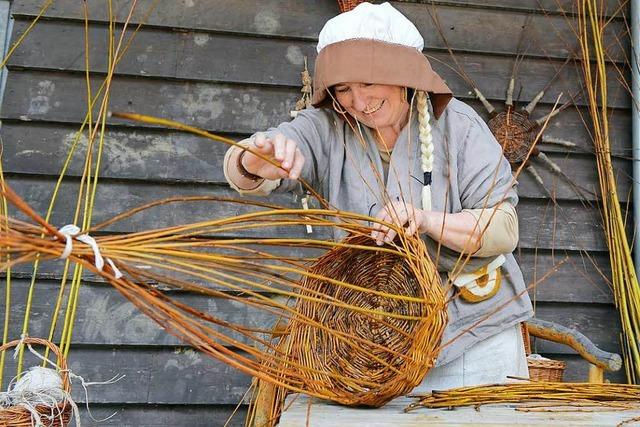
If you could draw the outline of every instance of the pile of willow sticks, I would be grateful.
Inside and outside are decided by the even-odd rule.
[[[439,276],[420,238],[405,236],[399,228],[400,237],[393,245],[377,246],[370,237],[369,217],[323,209],[279,209],[262,203],[261,210],[234,217],[119,235],[96,236],[94,248],[80,235],[71,235],[50,225],[4,183],[3,194],[30,222],[9,217],[0,218],[0,257],[5,261],[0,268],[5,269],[16,264],[63,257],[104,278],[139,309],[172,334],[202,352],[246,373],[276,386],[347,404],[379,406],[415,387],[434,364],[446,320],[446,302]],[[173,298],[158,287],[226,299],[260,312],[266,324],[286,324],[285,331],[273,340],[271,328],[258,329],[228,322],[211,313],[201,312]],[[340,227],[349,237],[340,242],[295,238],[224,238],[229,232],[250,234],[268,227],[305,227]],[[273,255],[269,249],[275,246],[330,249],[311,265]],[[142,211],[145,207],[118,216],[113,220],[121,220]],[[221,198],[220,203],[251,203]]]
[[[611,156],[611,143],[609,135],[609,114],[607,99],[607,57],[605,47],[605,32],[610,19],[605,16],[601,0],[579,0],[578,4],[579,8],[577,33],[580,43],[582,57],[581,61],[585,87],[589,103],[589,112],[593,128],[592,133],[596,156],[601,196],[604,227],[612,271],[612,282],[615,300],[620,316],[623,334],[622,344],[628,383],[637,384],[640,380],[640,285],[637,277],[625,228],[625,215],[622,211],[617,191],[616,178]]]
[[[552,411],[556,408],[563,411],[576,410],[576,411],[606,409],[610,410],[629,409],[640,409],[640,386],[621,384],[568,383],[558,382],[520,382],[494,385],[456,388],[444,391],[434,391],[430,394],[422,396],[414,396],[420,400],[405,408],[406,412],[422,407],[431,408],[448,408],[464,406],[479,406],[487,404],[514,403],[530,403],[516,408],[522,411]]]

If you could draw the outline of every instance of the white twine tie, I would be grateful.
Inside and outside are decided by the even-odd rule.
[[[73,247],[73,239],[75,239],[90,246],[94,254],[94,262],[98,271],[102,271],[104,266],[105,258],[102,257],[100,250],[95,239],[87,234],[79,234],[81,230],[74,224],[68,224],[58,230],[65,238],[65,248],[63,252],[60,256],[60,259],[67,259],[71,254]],[[120,271],[110,259],[106,257],[106,261],[113,271],[116,279],[120,279],[123,275]]]

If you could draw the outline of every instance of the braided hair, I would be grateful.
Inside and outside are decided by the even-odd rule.
[[[419,132],[419,137],[421,156],[421,166],[423,174],[422,203],[423,210],[431,210],[431,190],[432,174],[434,158],[434,149],[431,124],[430,123],[431,116],[429,110],[429,101],[427,93],[423,91],[417,91],[416,97],[417,101]]]

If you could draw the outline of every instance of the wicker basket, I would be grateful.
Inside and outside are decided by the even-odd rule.
[[[561,361],[551,360],[541,360],[529,359],[527,360],[529,372],[529,376],[532,381],[559,382],[563,382],[563,374],[566,367],[566,363]]]
[[[356,6],[364,1],[365,0],[338,0],[338,3],[340,10],[341,13],[349,11],[356,7]]]
[[[299,300],[296,308],[298,313],[324,327],[312,327],[295,319],[289,324],[289,353],[294,363],[313,369],[301,371],[301,381],[306,389],[346,405],[380,406],[392,399],[408,392],[418,385],[435,361],[446,320],[445,298],[435,268],[429,259],[420,260],[416,265],[394,254],[363,251],[357,247],[376,245],[368,236],[354,236],[343,241],[346,247],[337,247],[323,256],[310,270],[315,275],[302,280],[303,294],[314,295],[321,290],[329,299],[350,305],[379,311],[380,315],[368,315],[319,302]],[[420,299],[423,302],[408,302],[333,285],[316,277],[329,277],[372,290]],[[385,313],[394,313],[415,316],[416,320],[386,318]],[[363,339],[367,343],[354,345],[354,339]]]
[[[42,425],[49,427],[62,427],[67,426],[71,418],[72,412],[72,406],[66,401],[61,403],[55,408],[45,405],[40,405],[35,408],[42,416]],[[44,339],[28,337],[23,340],[18,340],[12,341],[0,347],[0,352],[15,347],[21,343],[42,345],[47,347],[57,355],[57,364],[60,369],[63,387],[63,391],[70,393],[70,383],[66,361],[59,349],[56,345]],[[25,427],[32,427],[34,424],[31,413],[25,408],[21,406],[12,406],[8,407],[0,408],[0,426]],[[49,418],[52,413],[57,415],[51,421]]]

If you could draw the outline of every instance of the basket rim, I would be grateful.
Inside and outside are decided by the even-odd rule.
[[[59,347],[52,342],[42,338],[32,337],[24,337],[24,338],[8,342],[0,346],[0,352],[3,352],[11,348],[17,347],[18,345],[25,344],[35,344],[47,347],[57,356],[57,363],[63,384],[63,390],[68,393],[70,393],[70,388],[69,371],[67,365],[66,360]]]
[[[528,359],[527,362],[529,368],[553,369],[566,369],[566,362],[562,361],[552,360],[542,360]]]

